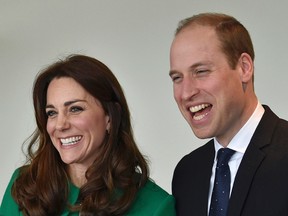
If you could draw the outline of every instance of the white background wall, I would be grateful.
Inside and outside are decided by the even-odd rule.
[[[179,20],[200,12],[223,12],[234,16],[248,28],[254,42],[256,54],[256,79],[255,83],[256,91],[261,102],[267,104],[281,117],[288,119],[287,107],[288,73],[286,65],[287,61],[288,39],[288,2],[284,0],[258,1],[244,0],[240,1],[226,0],[209,1],[205,0],[140,0],[51,0],[47,1],[35,0],[0,0],[0,134],[1,138],[0,147],[0,201],[14,169],[21,165],[24,159],[21,149],[22,142],[34,131],[34,121],[31,92],[34,77],[39,70],[61,57],[74,53],[79,53],[92,56],[101,60],[111,68],[123,86],[131,110],[135,135],[142,152],[150,157],[151,176],[157,183],[169,192],[174,167],[182,156],[203,144],[206,140],[198,140],[194,136],[178,110],[172,94],[172,83],[168,75],[169,65],[169,47],[172,40],[174,31]]]

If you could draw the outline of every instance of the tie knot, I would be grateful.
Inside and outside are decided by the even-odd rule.
[[[235,152],[234,150],[227,148],[222,148],[218,150],[217,157],[218,163],[219,165],[219,163],[224,165],[228,164],[229,161],[231,157]]]

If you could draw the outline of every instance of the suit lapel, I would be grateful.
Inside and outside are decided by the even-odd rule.
[[[208,209],[208,202],[207,204],[208,198],[210,185],[210,181],[213,163],[214,163],[215,151],[214,146],[214,142],[215,141],[211,140],[207,143],[206,148],[207,149],[204,149],[200,164],[202,164],[203,165],[201,171],[197,177],[199,181],[198,185],[198,189],[194,190],[199,192],[197,196],[198,196],[199,204],[199,214],[197,215],[207,215]]]
[[[275,127],[279,118],[266,106],[264,106],[265,112],[252,138],[244,155],[236,175],[229,203],[228,216],[237,216],[241,215],[247,196],[255,174],[258,168],[261,164],[265,157],[265,153],[261,149],[266,146],[271,142],[272,135]]]
[[[239,216],[245,203],[246,198],[248,194],[250,186],[252,182],[254,175],[265,156],[266,155],[253,145],[252,144],[249,150],[247,149],[246,153],[245,153],[240,166],[237,172],[230,199],[229,204],[229,205],[228,215]]]

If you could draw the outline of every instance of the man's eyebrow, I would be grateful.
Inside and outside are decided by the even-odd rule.
[[[170,77],[174,75],[175,74],[179,73],[179,72],[175,70],[171,70],[170,69],[169,74]]]
[[[198,67],[203,66],[210,66],[212,63],[210,61],[207,61],[203,62],[198,62],[190,66],[189,68],[191,71]]]
[[[189,67],[189,71],[192,71],[196,68],[200,66],[208,65],[208,66],[212,64],[210,61],[207,61],[203,62],[198,62],[194,64]],[[175,70],[171,70],[170,69],[169,74],[170,78],[173,74],[181,73],[179,71]]]

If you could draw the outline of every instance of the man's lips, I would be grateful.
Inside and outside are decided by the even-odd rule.
[[[198,121],[202,119],[207,115],[208,115],[209,111],[211,110],[212,106],[211,104],[203,103],[205,104],[200,104],[196,106],[191,106],[189,109],[190,112],[192,113],[193,119]]]

